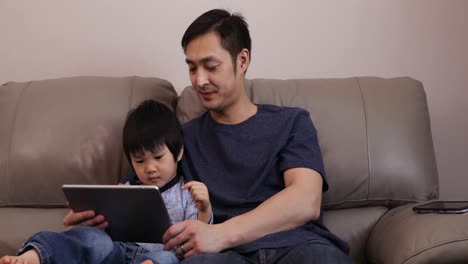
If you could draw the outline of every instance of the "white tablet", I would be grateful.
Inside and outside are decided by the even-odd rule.
[[[105,230],[114,241],[156,243],[162,243],[162,236],[171,224],[167,210],[158,188],[156,186],[136,185],[63,185],[62,189],[69,203],[69,207],[75,212],[87,210],[93,210],[98,214],[104,215],[110,226]]]

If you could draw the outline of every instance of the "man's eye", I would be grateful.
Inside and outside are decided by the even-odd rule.
[[[208,71],[213,71],[217,70],[218,66],[208,66],[206,67]]]
[[[191,73],[195,73],[196,72],[196,68],[192,67],[194,68],[189,68],[189,72]]]

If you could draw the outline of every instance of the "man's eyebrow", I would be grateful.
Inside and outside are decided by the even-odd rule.
[[[204,58],[198,61],[201,63],[205,63],[215,61],[215,62],[219,62],[220,60],[213,56],[209,56]],[[185,60],[187,64],[196,64],[195,62],[191,60],[186,58]]]

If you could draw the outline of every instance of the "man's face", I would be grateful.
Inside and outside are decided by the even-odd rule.
[[[186,61],[188,65],[190,78],[193,87],[197,93],[202,105],[209,110],[216,112],[224,112],[238,101],[243,92],[244,71],[239,60],[237,64],[236,74],[234,71],[232,60],[228,51],[221,46],[220,39],[216,33],[210,32],[193,39],[188,45],[186,51]]]

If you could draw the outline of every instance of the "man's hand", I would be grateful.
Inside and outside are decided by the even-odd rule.
[[[106,229],[108,225],[108,223],[102,215],[96,215],[95,212],[90,210],[86,211],[78,212],[73,212],[71,209],[70,212],[65,216],[63,221],[65,230],[67,230],[75,226],[87,226],[94,227],[98,228],[102,230]]]
[[[208,223],[210,222],[212,215],[212,209],[209,197],[208,189],[204,183],[196,181],[190,181],[182,186],[182,189],[187,189],[190,191],[192,198],[196,204],[198,211],[198,220]]]
[[[174,224],[167,230],[163,236],[164,249],[169,250],[175,248],[177,254],[186,257],[194,256],[203,253],[217,253],[224,249],[223,246],[223,233],[219,229],[219,225],[209,225],[200,221],[194,220],[185,220],[185,221]]]

